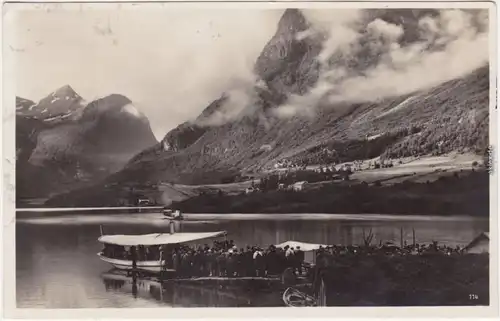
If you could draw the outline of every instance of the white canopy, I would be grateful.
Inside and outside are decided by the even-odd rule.
[[[464,249],[467,253],[479,253],[488,252],[489,254],[489,245],[490,241],[489,234],[488,232],[484,232],[480,234],[467,245]]]
[[[159,233],[140,235],[106,235],[99,237],[98,241],[103,243],[112,244],[123,246],[134,246],[141,245],[148,246],[153,245],[176,244],[221,236],[226,234],[225,230],[217,232],[188,233],[176,233],[172,234],[166,233]]]
[[[312,251],[317,250],[321,247],[326,247],[329,245],[319,244],[315,244],[302,242],[294,241],[286,241],[286,242],[276,245],[275,246],[279,248],[283,248],[287,246],[292,247],[296,250],[299,245],[301,250],[306,252],[308,251]]]

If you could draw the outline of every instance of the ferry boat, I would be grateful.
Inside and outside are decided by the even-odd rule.
[[[135,269],[145,272],[154,273],[159,273],[163,271],[172,272],[176,271],[161,255],[160,247],[166,248],[167,252],[180,244],[192,242],[204,239],[215,238],[226,235],[226,231],[193,233],[174,233],[171,229],[171,233],[158,233],[139,235],[102,235],[97,240],[105,245],[105,249],[97,254],[101,260],[110,264],[116,269],[129,271],[134,269],[134,261],[129,252],[133,246],[136,252]],[[154,253],[155,251],[159,255],[158,259],[145,258],[139,253],[141,248],[146,252]]]
[[[184,219],[182,214],[181,211],[177,210],[173,211],[170,209],[164,208],[163,213],[164,216],[171,220],[182,220]]]

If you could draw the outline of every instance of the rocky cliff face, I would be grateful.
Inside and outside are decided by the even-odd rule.
[[[226,99],[226,95],[214,101],[193,121],[184,123],[167,133],[161,143],[162,144],[161,148],[166,152],[170,151],[177,152],[188,147],[197,141],[210,128],[204,124],[205,120],[209,119],[213,114],[217,112]]]
[[[315,161],[316,151],[333,147],[338,148],[343,162],[382,155],[388,157],[437,154],[453,151],[467,151],[483,153],[488,144],[488,112],[489,80],[488,65],[464,76],[406,94],[398,94],[374,100],[328,102],[311,106],[315,110],[307,116],[295,115],[283,117],[275,112],[292,96],[307,96],[310,89],[318,85],[320,68],[342,68],[352,75],[362,76],[381,59],[376,48],[369,46],[371,39],[361,31],[358,45],[353,47],[349,56],[334,53],[330,59],[320,63],[319,55],[324,45],[324,35],[320,34],[313,37],[304,36],[309,30],[310,25],[299,10],[289,9],[284,14],[277,27],[276,34],[263,49],[255,64],[255,71],[258,81],[255,85],[250,112],[242,113],[240,117],[217,123],[206,121],[224,110],[227,95],[211,103],[197,119],[179,126],[168,133],[160,143],[138,154],[122,170],[106,178],[106,184],[153,184],[161,182],[188,184],[207,184],[231,182],[236,176],[268,169],[278,161],[285,159]],[[417,30],[420,17],[437,14],[435,10],[375,10],[366,12],[363,19],[370,21],[377,20],[383,27],[385,22],[400,24],[404,32],[400,39],[401,45],[418,41],[422,35]],[[362,20],[359,29],[368,28]],[[305,101],[300,107],[310,107]]]
[[[235,120],[213,126],[183,124],[167,134],[162,148],[156,148],[154,153],[137,155],[123,171],[109,179],[118,181],[153,180],[187,183],[217,183],[223,176],[219,173],[258,171],[270,166],[278,160],[308,154],[322,146],[338,142],[355,141],[378,135],[395,135],[390,144],[378,150],[382,153],[394,155],[425,154],[455,150],[471,150],[479,152],[487,146],[488,82],[488,71],[485,67],[470,75],[409,95],[398,95],[374,102],[326,104],[317,108],[313,117],[276,117],[272,111],[290,96],[304,94],[317,83],[320,66],[318,56],[322,48],[323,36],[307,37],[300,36],[309,30],[310,25],[299,10],[289,9],[284,14],[278,25],[276,34],[263,49],[255,65],[256,74],[265,85],[255,85],[258,98],[253,107],[253,112]],[[419,40],[422,35],[417,30],[419,19],[426,15],[432,16],[437,14],[437,10],[375,10],[366,12],[363,18],[368,21],[379,20],[400,25],[404,31],[400,40],[402,45]],[[347,68],[350,73],[361,75],[380,60],[378,52],[369,46],[370,37],[361,32],[361,44],[353,48],[350,57],[335,55],[327,62],[330,68],[337,66]],[[220,109],[220,104],[213,102],[200,117],[207,117]],[[407,130],[413,126],[423,133],[403,135],[395,134]],[[441,127],[451,120],[456,120],[448,129]],[[434,147],[441,141],[446,142],[447,148]],[[424,143],[421,137],[435,137]],[[463,139],[467,134],[472,138]],[[361,29],[367,27],[361,23]]]
[[[296,9],[287,9],[278,24],[276,33],[265,46],[258,58],[254,67],[256,76],[265,83],[263,87],[256,84],[254,89],[257,99],[252,114],[253,118],[258,118],[267,108],[278,105],[283,102],[289,94],[303,94],[317,81],[319,65],[316,58],[321,49],[321,42],[316,39],[306,38],[300,39],[299,34],[308,30],[310,25],[300,11]],[[215,114],[220,111],[221,107],[229,97],[224,93],[220,98],[214,101],[193,121],[184,123],[169,132],[163,140],[163,150],[168,151],[178,151],[186,148],[194,143],[208,131],[222,125],[206,125],[207,121]]]
[[[79,184],[102,178],[119,169],[137,153],[157,143],[146,117],[137,110],[129,99],[120,95],[111,95],[81,106],[83,99],[72,90],[68,85],[47,96],[37,104],[30,103],[26,110],[18,110],[16,119],[17,173],[17,194],[19,198],[43,196],[69,187],[78,187]],[[52,183],[46,188],[42,186],[46,180],[41,177],[52,177]]]
[[[258,58],[255,65],[256,74],[262,79],[273,96],[278,97],[279,102],[283,102],[288,94],[305,94],[310,87],[315,83],[318,77],[319,64],[316,58],[321,50],[321,42],[317,39],[307,38],[301,38],[300,34],[308,30],[310,25],[302,14],[299,9],[287,9],[279,22],[276,33],[273,37],[267,44]]]

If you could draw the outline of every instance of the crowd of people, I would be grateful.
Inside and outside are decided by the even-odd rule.
[[[304,260],[304,253],[299,247],[295,248],[287,247],[283,248],[278,248],[272,245],[265,249],[257,246],[249,246],[238,248],[231,239],[231,241],[215,242],[211,248],[206,244],[197,248],[183,246],[174,248],[171,255],[166,254],[165,258],[166,262],[166,268],[170,267],[179,272],[179,276],[187,277],[192,276],[245,277],[265,277],[269,275],[277,275],[282,273],[287,268],[291,268],[296,274],[301,274]]]
[[[402,247],[389,243],[376,245],[354,246],[356,245],[342,246],[336,245],[325,247],[320,246],[316,254],[316,265],[320,267],[332,264],[335,257],[344,256],[367,255],[395,255],[399,256],[408,255],[424,255],[428,254],[449,255],[459,255],[464,253],[463,248],[458,246],[452,247],[444,245],[440,245],[435,241],[428,244],[409,244],[405,243]]]
[[[172,269],[177,271],[179,277],[198,277],[207,276],[230,277],[264,277],[272,275],[279,275],[289,268],[296,276],[305,273],[305,267],[309,264],[304,264],[305,252],[298,246],[281,248],[271,245],[264,249],[258,246],[248,246],[238,248],[232,240],[227,241],[215,241],[212,246],[207,245],[192,247],[186,245],[146,247],[138,246],[137,251],[133,247],[128,250],[120,246],[106,244],[103,252],[104,256],[132,260],[134,255],[138,261],[164,260],[163,270]],[[413,255],[432,254],[455,255],[463,253],[463,249],[459,247],[450,247],[434,242],[430,244],[405,245],[401,247],[388,243],[375,246],[370,245],[360,246],[342,246],[338,245],[325,247],[320,246],[316,253],[315,263],[319,267],[324,267],[334,263],[334,258],[341,256],[368,255]]]
[[[136,250],[132,248],[128,250],[121,246],[105,244],[103,255],[108,257],[131,260],[135,257],[138,261],[157,260],[161,258],[164,262],[163,270],[172,269],[178,272],[178,276],[187,277],[215,276],[224,277],[264,277],[270,275],[280,275],[286,268],[290,268],[297,274],[303,274],[304,253],[298,245],[297,248],[289,247],[279,248],[272,245],[264,249],[258,246],[249,246],[238,248],[233,240],[225,241],[215,241],[212,246],[207,245],[192,247],[185,245],[148,247],[138,246]]]

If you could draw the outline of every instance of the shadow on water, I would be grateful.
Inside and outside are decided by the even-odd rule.
[[[266,306],[273,307],[279,307],[284,305],[281,299],[281,293],[276,291],[253,291],[245,287],[230,287],[226,286],[212,287],[197,285],[182,285],[145,278],[128,276],[122,272],[114,269],[100,275],[107,292],[116,293],[124,293],[136,298],[141,298],[149,300],[155,300],[168,306],[177,307],[258,307]]]
[[[126,279],[122,289],[114,289],[110,280],[104,287],[102,273],[111,267],[96,256],[103,246],[97,240],[102,225],[104,234],[139,234],[169,232],[168,221],[157,215],[140,215],[104,216],[80,215],[76,216],[23,219],[16,220],[16,298],[18,307],[65,308],[136,307],[179,306],[275,306],[281,304],[279,295],[263,292],[254,295],[251,291],[231,288],[201,288],[166,284],[161,292],[155,284],[144,289],[138,279],[136,289]],[[363,242],[363,231],[372,230],[374,235],[373,243],[389,241],[399,244],[402,227],[404,240],[411,242],[413,228],[416,232],[416,242],[429,243],[434,240],[453,247],[457,245],[464,246],[480,233],[488,230],[488,222],[479,220],[459,221],[441,220],[425,221],[371,220],[308,220],[306,214],[302,219],[224,220],[208,216],[175,223],[176,232],[204,232],[225,230],[238,247],[249,245],[267,246],[290,240],[323,244],[359,244]]]

